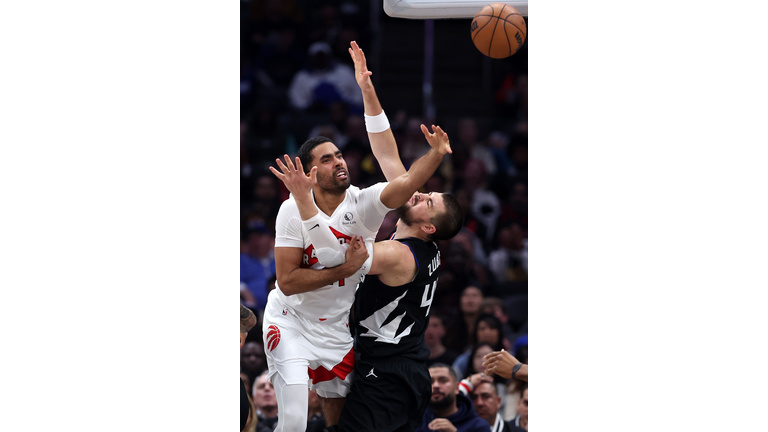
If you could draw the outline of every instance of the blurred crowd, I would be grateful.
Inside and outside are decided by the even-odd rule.
[[[240,124],[241,226],[240,261],[241,301],[261,318],[269,290],[274,289],[275,274],[274,249],[275,219],[281,203],[289,196],[282,183],[267,169],[282,154],[295,155],[299,146],[308,138],[319,135],[329,137],[341,149],[346,160],[352,184],[361,188],[385,180],[370,150],[362,112],[362,98],[347,49],[353,39],[365,49],[376,35],[370,22],[370,4],[351,1],[241,0],[241,115]],[[450,364],[460,380],[482,370],[480,358],[488,352],[504,348],[527,365],[528,196],[527,173],[527,70],[502,73],[493,85],[494,108],[491,116],[477,117],[471,112],[449,125],[430,118],[448,132],[453,150],[423,190],[452,192],[458,199],[465,213],[464,229],[454,238],[440,244],[443,263],[425,340],[431,351],[430,362]],[[256,325],[241,352],[241,374],[261,418],[255,430],[270,431],[274,424],[267,420],[278,415],[273,392],[263,373],[266,368],[260,325]],[[429,148],[418,126],[425,121],[418,112],[407,112],[394,105],[385,107],[406,168]],[[525,394],[525,430],[527,426],[527,392],[519,381],[496,378],[496,391],[501,399],[498,410],[505,420],[519,419],[520,398]],[[397,216],[391,211],[379,232],[379,241],[393,230]]]

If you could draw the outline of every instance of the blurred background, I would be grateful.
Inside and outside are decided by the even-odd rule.
[[[467,360],[481,342],[490,342],[495,348],[504,347],[527,364],[528,198],[527,166],[528,118],[527,38],[521,50],[507,59],[493,60],[479,53],[470,37],[471,19],[441,20],[412,20],[388,17],[382,10],[382,1],[241,0],[240,122],[241,234],[241,301],[261,316],[275,276],[273,251],[276,213],[288,192],[267,168],[282,154],[293,155],[306,139],[319,135],[330,137],[345,155],[352,184],[362,188],[385,180],[371,152],[363,119],[362,97],[354,77],[353,64],[346,49],[354,39],[365,52],[377,93],[390,122],[406,168],[429,149],[418,125],[440,125],[449,135],[453,150],[423,190],[452,192],[464,207],[465,227],[455,238],[440,245],[443,264],[431,315],[435,318],[426,337],[434,358],[452,363],[461,377],[471,372],[472,362]],[[253,329],[242,352],[241,372],[251,383],[265,368],[260,328]],[[379,240],[392,231],[396,218],[392,211],[379,231]],[[478,321],[497,330],[492,336],[477,335]],[[514,383],[507,386],[510,397],[514,397]],[[505,416],[514,419],[513,403]]]

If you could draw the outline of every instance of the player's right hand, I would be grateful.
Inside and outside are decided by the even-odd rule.
[[[511,378],[512,374],[512,370],[514,366],[521,362],[506,351],[502,350],[503,351],[495,351],[485,355],[483,365],[488,375],[495,374],[505,378]]]
[[[367,249],[361,237],[354,235],[351,239],[345,256],[346,260],[345,263],[348,263],[351,268],[354,268],[355,273],[365,262],[369,256]]]
[[[423,124],[421,124],[421,130],[431,147],[436,150],[439,154],[444,156],[447,153],[452,153],[452,151],[447,133],[442,130],[439,126],[432,125],[432,129],[435,133],[430,133],[427,127]]]
[[[351,41],[351,46],[348,50],[354,63],[355,71],[355,76],[359,86],[363,91],[367,88],[372,88],[372,83],[370,77],[373,73],[367,69],[367,62],[364,54],[362,50],[355,41]]]
[[[310,196],[310,192],[312,188],[317,182],[316,176],[317,172],[317,167],[313,167],[309,174],[304,174],[303,166],[299,157],[295,157],[296,165],[291,160],[288,154],[284,155],[285,163],[278,158],[276,161],[282,173],[273,167],[269,167],[273,174],[279,178],[284,183],[286,187],[295,197]]]

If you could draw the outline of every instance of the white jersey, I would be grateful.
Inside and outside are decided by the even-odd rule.
[[[318,208],[320,215],[325,219],[336,238],[350,240],[353,234],[362,237],[368,246],[372,245],[378,230],[386,214],[390,211],[380,200],[381,193],[388,183],[382,182],[361,190],[353,185],[348,188],[344,199],[330,216]],[[353,276],[309,292],[287,296],[280,290],[279,281],[275,282],[277,297],[280,301],[306,318],[324,320],[333,320],[347,315],[354,301],[355,289],[361,278],[368,270],[358,270]],[[324,269],[318,262],[309,235],[303,225],[296,202],[292,196],[281,205],[276,220],[276,232],[275,247],[303,248],[304,252],[301,268]],[[372,257],[372,248],[369,247],[369,261]]]

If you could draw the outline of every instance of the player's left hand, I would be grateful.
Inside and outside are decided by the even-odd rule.
[[[431,430],[443,432],[456,432],[457,428],[448,420],[444,418],[436,418],[428,424],[428,428]]]
[[[430,133],[427,127],[422,123],[421,129],[430,146],[437,151],[440,155],[444,155],[447,153],[452,153],[452,151],[447,133],[446,133],[438,126],[432,125],[432,129],[435,133]]]
[[[317,182],[316,173],[317,175],[317,167],[313,167],[309,174],[304,174],[303,167],[299,157],[295,157],[295,167],[288,154],[284,155],[285,163],[278,158],[276,161],[282,173],[273,167],[269,167],[273,174],[279,178],[285,185],[288,190],[296,197],[309,196],[312,188]]]
[[[348,50],[353,61],[355,69],[355,77],[361,90],[364,90],[372,85],[370,77],[373,73],[367,69],[367,62],[364,53],[355,41],[351,41],[350,46],[351,46]]]

